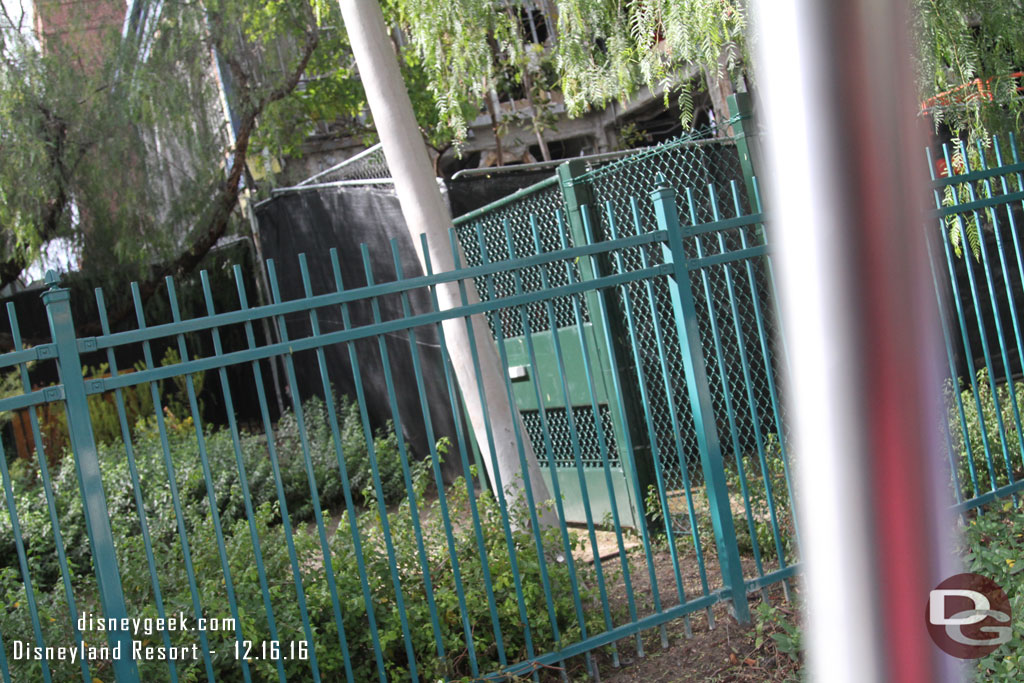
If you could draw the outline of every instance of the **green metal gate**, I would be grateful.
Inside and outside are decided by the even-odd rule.
[[[698,441],[687,409],[681,346],[672,334],[658,341],[656,326],[647,307],[636,309],[636,335],[626,329],[623,293],[590,291],[581,304],[578,322],[568,301],[556,301],[554,324],[560,336],[572,339],[581,331],[586,340],[587,361],[596,368],[596,406],[589,400],[590,387],[571,385],[571,410],[581,424],[595,424],[595,409],[610,438],[603,444],[598,430],[588,429],[579,439],[585,479],[596,482],[610,475],[619,519],[636,528],[643,518],[643,502],[630,492],[657,486],[651,447],[663,456],[658,464],[673,495],[682,495],[688,478],[699,469]],[[751,125],[746,101],[733,106],[738,115],[724,123],[738,130],[736,138],[715,138],[711,130],[702,130],[612,163],[601,162],[590,168],[584,159],[564,163],[555,176],[454,220],[468,265],[529,253],[537,240],[544,249],[560,248],[564,234],[565,247],[612,238],[611,222],[615,222],[621,235],[639,235],[658,230],[651,205],[633,200],[648,191],[656,174],[677,188],[717,187],[717,200],[731,206],[730,180],[739,180],[739,202],[749,214],[748,188],[753,172],[743,128]],[[551,329],[541,307],[533,307],[525,321],[536,339],[533,360],[524,342],[524,325],[515,313],[501,322],[502,338],[515,374],[514,392],[535,451],[551,448],[558,454],[555,467],[543,470],[549,482],[553,470],[560,481],[569,522],[585,523],[587,514],[599,520],[611,513],[612,503],[608,496],[591,497],[585,511],[574,463],[566,405],[552,403],[543,416],[528,379],[531,372],[544,379],[556,376]],[[574,263],[574,277],[588,281],[619,268],[612,258]],[[512,274],[477,280],[477,288],[484,299],[513,290]],[[565,282],[566,274],[560,271],[546,273],[548,285],[542,283],[539,268],[523,273],[522,286],[525,292]],[[637,373],[645,374],[654,428],[646,428]],[[657,312],[662,316],[672,315],[668,288],[659,282],[656,286]],[[691,222],[713,222],[712,210],[705,202],[694,202]],[[666,344],[666,372],[671,376],[668,394],[662,385],[658,347]],[[640,267],[640,249],[631,249],[622,256],[630,267]],[[542,423],[545,419],[552,427],[552,444],[544,444]],[[683,412],[674,426],[669,405],[673,401]],[[583,356],[571,352],[565,362],[582,366]],[[662,263],[661,253],[649,252],[650,263]],[[643,290],[632,284],[629,296],[643,296]],[[602,453],[607,453],[608,473],[601,472]],[[685,458],[676,457],[680,437]],[[614,388],[617,381],[624,388],[621,399]],[[554,390],[545,396],[549,402],[560,394]],[[622,457],[629,457],[633,463],[623,467]],[[493,317],[490,329],[497,339]],[[628,454],[620,446],[631,443]]]

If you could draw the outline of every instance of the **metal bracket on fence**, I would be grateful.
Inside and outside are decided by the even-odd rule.
[[[46,402],[55,402],[65,398],[65,394],[63,386],[52,386],[50,387],[46,387],[43,391],[43,396]]]
[[[46,344],[35,347],[36,360],[53,359],[57,357],[56,349],[54,345],[50,344]]]

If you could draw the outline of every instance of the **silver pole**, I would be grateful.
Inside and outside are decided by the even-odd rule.
[[[929,590],[955,570],[947,536],[954,524],[941,482],[941,417],[937,343],[941,338],[924,240],[925,139],[916,123],[908,9],[905,2],[858,0],[836,3],[813,0],[755,0],[756,73],[768,130],[769,169],[765,179],[773,238],[778,238],[783,316],[794,367],[790,404],[795,408],[799,511],[804,545],[807,646],[811,679],[833,682],[956,680],[956,668],[930,642],[924,617]]]

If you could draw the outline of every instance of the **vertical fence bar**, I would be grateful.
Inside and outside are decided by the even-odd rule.
[[[577,476],[583,502],[588,535],[593,548],[594,567],[598,576],[600,591],[604,590],[603,565],[596,544],[593,518],[589,501],[589,491],[584,477],[579,437],[571,396],[568,386],[565,366],[554,309],[553,301],[547,298],[545,306],[549,328],[552,332],[552,342],[564,401]],[[545,445],[548,455],[553,490],[560,519],[565,520],[554,456],[542,396],[540,380],[537,374],[537,357],[531,336],[527,335],[526,339],[529,359],[532,369],[534,389],[544,427]],[[580,598],[575,563],[570,547],[567,524],[563,523],[560,527],[567,560],[575,607],[581,630],[581,638],[586,638],[587,629]],[[609,495],[620,555],[625,555],[614,490],[609,487]],[[530,223],[535,255],[542,255],[543,249],[539,235],[536,215],[530,217]],[[549,286],[547,265],[539,268],[541,288],[546,290]],[[589,652],[586,659],[588,671],[597,676]],[[596,423],[600,421],[598,408],[594,406],[595,430],[599,429]],[[529,315],[523,314],[524,330]],[[618,656],[613,644],[613,657]]]
[[[662,246],[664,262],[673,265],[674,273],[668,280],[680,343],[691,408],[695,424],[709,505],[719,556],[719,562],[725,587],[730,592],[735,618],[742,623],[750,622],[750,614],[725,477],[724,466],[711,398],[697,318],[696,307],[689,278],[677,209],[672,188],[664,183],[651,193],[659,228],[667,231],[668,243]]]
[[[620,286],[629,336],[629,340],[633,353],[641,402],[647,431],[653,436],[657,433],[653,420],[647,380],[645,376],[640,344],[637,335],[638,326],[634,314],[633,303],[628,283]],[[666,483],[662,474],[661,461],[657,438],[651,438],[650,445],[658,499],[658,503],[662,509],[662,519],[677,588],[677,596],[680,604],[685,603],[685,596],[667,496]],[[606,206],[606,214],[611,240],[617,240],[619,236],[612,201],[607,201]],[[654,611],[659,614],[662,610],[661,598],[655,583],[653,586],[652,596]],[[619,274],[626,272],[621,250],[615,250],[614,261]],[[662,644],[665,649],[668,645],[666,629],[662,625],[661,630]],[[646,514],[650,517],[650,511],[645,510]],[[640,225],[636,225],[638,234]],[[646,508],[647,500],[643,502]],[[659,346],[659,353],[663,350]]]
[[[476,651],[463,584],[461,571],[447,499],[447,494],[440,466],[440,456],[432,421],[420,357],[419,342],[415,328],[408,328],[409,350],[412,361],[418,397],[422,414],[431,464],[438,496],[438,503],[443,525],[452,571],[471,671],[472,677],[479,677],[479,672]],[[396,240],[391,240],[396,278],[400,281],[405,278]],[[401,293],[402,314],[405,319],[412,317],[408,291],[404,290]],[[459,421],[458,414],[454,413],[456,423]],[[317,331],[314,317],[314,332]],[[307,297],[311,294],[307,287]]]
[[[422,526],[420,522],[419,505],[409,466],[409,456],[405,444],[402,417],[398,405],[396,387],[391,366],[391,362],[385,335],[379,333],[376,337],[394,429],[398,437],[397,445],[404,483],[406,488],[408,507],[416,544],[416,550],[424,582],[424,588],[430,620],[439,659],[445,661],[445,651],[424,542]],[[364,242],[360,247],[367,286],[371,287],[376,284],[368,248]],[[371,300],[372,319],[374,324],[379,325],[382,321],[379,298],[374,296]],[[396,243],[392,240],[392,250],[396,249]]]
[[[531,660],[535,656],[532,631],[525,602],[522,583],[510,525],[511,514],[503,494],[499,501],[502,512],[512,569],[515,588],[528,656]],[[508,362],[500,311],[493,313],[494,334],[502,368],[503,382],[511,411],[516,412],[516,405],[508,380]],[[535,505],[529,477],[524,476],[523,481],[527,503],[531,516],[533,534],[540,534]],[[515,414],[512,421],[515,426],[515,436],[523,474],[527,471],[526,467],[523,440],[524,436],[519,428],[521,421]],[[487,249],[485,238],[479,224],[476,224],[478,240],[481,252],[481,262],[486,265],[491,263]],[[450,234],[453,257],[456,270],[462,267],[458,254],[454,228]],[[493,275],[488,275],[487,280],[487,290],[492,301],[497,298]],[[499,482],[498,487],[503,490],[507,483]],[[499,477],[495,459],[495,475]],[[467,300],[463,297],[462,304],[467,305]],[[544,562],[542,554],[539,561]]]
[[[343,450],[343,439],[339,425],[333,390],[329,378],[327,361],[323,346],[318,346],[316,351],[329,423],[341,480],[344,499],[350,527],[354,553],[356,560],[363,600],[366,611],[379,679],[382,683],[386,683],[385,670],[373,600],[368,582],[361,536],[356,508],[354,504],[348,470]],[[300,266],[303,282],[304,292],[307,298],[313,295],[304,253],[300,255]],[[329,253],[335,277],[336,291],[342,291],[337,253],[336,249],[332,248]],[[315,310],[310,310],[311,329],[314,337],[320,335],[319,319]],[[345,661],[346,673],[351,681],[351,662]]]
[[[470,510],[477,550],[481,563],[481,575],[484,585],[495,643],[501,665],[505,666],[504,644],[490,570],[490,563],[483,533],[472,473],[472,467],[469,462],[467,442],[471,437],[464,431],[462,419],[455,418],[456,437],[464,475],[463,480]],[[440,344],[441,359],[450,406],[453,416],[458,416],[463,405],[459,395],[442,323],[438,322],[435,327]],[[434,276],[426,235],[421,235],[421,245],[424,256],[424,272],[429,277]],[[428,286],[432,309],[436,313],[442,311],[434,284]],[[488,490],[487,482],[482,479],[483,472],[478,472],[481,476],[480,487],[483,492]],[[335,259],[334,268],[336,281],[340,282],[340,272]]]
[[[631,480],[636,509],[636,517],[644,550],[652,594],[657,596],[659,590],[650,537],[658,529],[644,510],[643,491],[658,483],[651,473],[653,465],[649,447],[640,447],[638,443],[648,444],[647,439],[650,435],[643,431],[627,427],[623,434],[625,441],[620,453],[624,469],[631,474]],[[616,351],[612,351],[613,362],[612,382],[623,426],[631,424],[635,418],[638,402],[633,399],[627,401],[625,397],[636,392],[637,382],[625,383],[618,369],[627,367]],[[587,206],[582,206],[580,213],[587,244],[597,244],[596,227],[591,218],[591,214]],[[610,323],[613,319],[609,311],[609,302],[605,297],[607,291],[597,298],[602,319]],[[616,348],[616,340],[625,337],[616,335],[610,324],[604,326],[605,343],[610,350]],[[597,255],[590,255],[592,273],[599,274],[605,272]],[[635,434],[641,441],[633,440]]]
[[[950,375],[949,391],[951,400],[955,403],[964,444],[969,476],[973,487],[973,493],[975,497],[981,494],[974,462],[972,448],[968,434],[965,410],[955,362],[955,355],[951,333],[954,324],[948,319],[948,312],[945,305],[945,293],[940,282],[940,271],[936,264],[937,249],[932,241],[932,226],[926,226],[924,231],[934,289]],[[965,494],[958,473],[958,464],[955,459],[948,413],[944,418],[950,451],[949,457],[952,474],[957,484],[955,494],[959,504]],[[940,230],[939,239],[945,239]]]
[[[737,300],[737,291],[733,277],[733,263],[723,263],[719,267],[723,270],[737,347],[746,394],[747,404],[758,455],[776,550],[782,568],[786,566],[777,520],[773,493],[766,460],[765,445],[760,424],[760,416],[752,380],[749,355]],[[721,219],[713,185],[708,185],[709,203],[713,220],[717,222]],[[728,254],[728,248],[722,231],[715,231],[720,254]],[[741,460],[742,454],[737,452],[736,458]],[[756,294],[752,292],[752,299],[756,300]],[[722,381],[729,381],[725,376]]]
[[[93,433],[82,370],[70,307],[70,293],[68,289],[59,287],[59,277],[51,270],[45,278],[49,288],[42,296],[57,354],[57,361],[67,412],[69,438],[73,450],[98,588],[105,619],[127,619],[127,613],[103,486],[96,445]],[[138,668],[132,656],[132,636],[127,630],[112,630],[107,633],[109,645],[120,650],[121,656],[114,659],[113,667],[118,683],[139,681]]]
[[[975,210],[969,213],[977,227],[977,235],[981,267],[994,322],[997,348],[991,350],[980,303],[980,284],[976,284],[974,272],[968,254],[964,254],[973,296],[986,364],[989,385],[996,410],[996,416],[1001,448],[1007,472],[1007,477],[1010,484],[1014,483],[1013,469],[1009,453],[1007,428],[1003,415],[995,374],[997,370],[991,351],[997,351],[1002,360],[1006,379],[1012,383],[1006,346],[1006,338],[995,292],[985,239],[979,212]],[[959,148],[963,163],[963,169],[966,174],[971,172],[967,151],[962,142]],[[1019,435],[1021,430],[1019,413],[1015,400],[1011,405],[1013,415]],[[968,193],[968,200],[973,203],[976,199],[973,183],[964,183]],[[957,214],[958,225],[964,226],[965,218],[965,212]],[[960,203],[956,191],[952,192],[954,207]],[[998,488],[998,482],[993,480],[993,488]],[[947,151],[946,160],[948,165],[950,161]]]
[[[163,412],[158,382],[149,382],[151,395],[162,451],[172,505],[174,509],[178,534],[188,581],[194,616],[197,621],[203,617],[203,611],[193,561],[191,549],[187,534],[187,528],[178,488],[175,468]],[[138,328],[145,329],[146,323],[140,291],[137,282],[131,282],[131,290]],[[207,677],[212,680],[214,676],[208,639],[205,631],[199,631],[200,641]],[[146,369],[151,370],[156,368],[154,361],[150,342],[146,340],[143,344],[143,352]]]
[[[133,489],[133,493],[139,517],[140,531],[144,546],[156,610],[159,618],[167,618],[155,561],[143,494],[135,456],[123,393],[121,389],[117,389],[114,393],[123,443]],[[110,335],[110,329],[105,301],[102,289],[96,287],[95,295],[102,335]],[[119,373],[117,362],[113,348],[108,348],[107,353],[108,368],[112,377],[117,377]],[[168,660],[168,669],[172,683],[178,683],[177,670],[173,660]],[[163,645],[168,649],[172,646],[169,634],[165,629],[162,634]],[[139,387],[138,391],[143,391],[143,387]]]
[[[1006,332],[1000,311],[993,274],[984,235],[984,230],[978,229],[978,237],[981,256],[999,347],[1014,425],[1017,435],[1020,454],[1024,460],[1024,435],[1011,366]],[[1011,319],[1016,340],[1018,353],[1022,355],[1020,329],[1016,314],[1012,290],[1007,278],[1005,257],[1003,253],[998,214],[995,207],[990,207],[988,212],[975,210],[970,212],[977,226],[982,224],[981,216],[989,212],[991,218],[996,247],[1002,269],[1000,273],[1005,283]],[[966,147],[961,143],[960,148],[964,161],[964,172],[971,173],[973,169],[969,166]],[[1007,448],[1007,474],[1009,483],[1014,484],[1013,468]],[[981,170],[987,169],[981,141],[977,141]],[[968,197],[973,204],[977,199],[973,183],[967,183]],[[988,197],[992,196],[990,180],[983,181],[988,191]],[[1009,435],[1004,433],[1004,444]],[[989,368],[990,375],[994,368]]]
[[[262,548],[260,543],[245,465],[233,399],[228,380],[226,367],[222,366],[218,370],[218,376],[221,386],[225,409],[239,476],[239,485],[242,491],[244,504],[257,573],[267,620],[269,637],[273,641],[280,641],[276,624],[264,562]],[[208,272],[202,269],[200,276],[205,305],[209,316],[215,316],[215,310]],[[214,356],[220,356],[223,352],[219,327],[214,327],[211,332],[214,348]],[[285,673],[282,659],[278,658],[275,663],[279,680],[284,683]]]
[[[45,648],[46,644],[42,632],[33,584],[29,571],[28,562],[15,501],[10,474],[8,470],[7,457],[0,440],[0,476],[2,476],[5,498],[13,535],[29,613],[36,643],[39,648]],[[44,656],[39,660],[43,679],[45,683],[50,683],[52,679],[48,660],[43,649]]]
[[[2,675],[3,683],[11,683],[10,671],[6,654],[4,641],[1,633],[0,636],[0,675]],[[0,457],[6,458],[6,456],[0,453]]]
[[[961,246],[967,246],[967,251],[963,252],[964,266],[967,273],[972,305],[976,314],[976,319],[988,383],[995,409],[995,420],[1004,463],[1009,471],[1011,469],[1008,450],[1006,446],[1006,432],[996,384],[992,371],[993,367],[992,354],[984,322],[977,278],[971,263],[967,224],[963,213],[957,213],[955,220],[961,239]],[[989,461],[992,491],[998,488],[998,480],[995,470],[994,459],[990,447],[986,444],[986,451]],[[948,145],[943,145],[943,154],[946,165],[952,174],[954,167]],[[953,207],[960,204],[955,185],[951,185]],[[980,421],[983,409],[980,400],[980,396],[976,395]],[[978,233],[980,252],[984,254],[984,247],[979,229]],[[983,438],[987,440],[987,430],[983,425],[982,430]],[[950,269],[954,269],[954,262],[950,261]],[[1012,472],[1010,475],[1012,484]],[[967,344],[965,339],[965,349]]]
[[[588,394],[595,419],[595,426],[606,486],[612,503],[611,510],[616,536],[630,616],[634,622],[637,618],[629,562],[622,536],[622,527],[610,469],[608,440],[603,421],[600,417],[599,403],[595,386],[595,374],[585,334],[580,297],[572,294],[572,299],[575,327],[588,388]],[[603,565],[598,556],[595,561],[599,591],[607,629],[611,630],[612,622],[606,592]],[[563,250],[569,248],[568,234],[563,216],[560,212],[557,217],[561,246]],[[572,264],[567,261],[565,267],[567,282],[571,285],[577,281]],[[591,515],[588,530],[591,545],[596,549],[597,543]],[[617,647],[613,641],[612,645],[613,667],[619,667],[619,657]],[[581,484],[581,491],[586,492],[584,476],[580,468],[577,476]],[[620,463],[625,467],[625,462],[620,451]],[[632,517],[638,519],[635,506]],[[589,512],[589,495],[585,502]],[[562,392],[569,394],[566,387]],[[565,358],[559,354],[560,360]]]
[[[791,482],[788,453],[786,443],[781,404],[774,369],[772,365],[772,355],[766,323],[766,316],[763,310],[752,259],[747,257],[743,261],[748,282],[752,305],[754,312],[766,381],[772,406],[772,416],[778,435],[780,457],[782,464],[786,491],[790,505],[790,516],[793,523],[793,541],[799,554],[799,524],[794,511],[795,501]],[[736,182],[731,180],[730,189],[733,200],[733,207],[737,218],[743,214]],[[740,248],[746,250],[750,245],[744,228],[739,228]],[[789,583],[788,580],[783,583],[788,601],[789,597]],[[780,566],[784,568],[787,564],[780,556]],[[770,263],[770,256],[764,256],[763,263]],[[760,224],[754,229],[760,231]]]
[[[542,427],[545,450],[550,458],[554,457],[543,399],[539,388],[536,359],[533,347],[532,329],[527,308],[521,305],[515,307],[523,327],[523,336],[527,347],[532,369],[533,382],[538,408],[538,414]],[[558,627],[545,555],[544,541],[535,511],[531,509],[531,521],[533,525],[535,546],[537,551],[545,601],[556,649],[561,649],[561,635]],[[508,219],[503,220],[503,227],[508,253],[509,270],[513,273],[515,294],[520,295],[523,291],[523,279],[521,269],[515,266],[518,256]],[[561,502],[558,498],[557,472],[551,460],[549,469],[556,498],[556,508],[559,512],[559,519],[564,521],[559,525],[563,530],[565,526]],[[508,367],[508,353],[503,340],[498,334],[498,328],[496,324],[496,335],[499,348],[499,355],[504,366]],[[510,404],[515,405],[511,384],[507,383]],[[533,509],[532,493],[527,489],[529,496],[528,503]],[[489,284],[493,295],[493,279],[489,279]],[[572,412],[571,405],[567,405],[567,414]],[[557,335],[557,329],[552,327],[552,334]],[[571,554],[571,549],[567,547],[566,552]],[[494,315],[500,316],[501,310]]]
[[[289,391],[304,463],[311,502],[323,560],[323,567],[326,578],[335,620],[338,630],[339,645],[346,665],[350,663],[347,641],[333,566],[333,560],[323,516],[305,421],[300,388],[298,384],[292,352],[283,356],[287,384]],[[266,264],[270,283],[273,303],[280,304],[282,300],[273,259],[269,259]],[[278,335],[284,344],[290,341],[284,316],[277,316]],[[351,679],[351,671],[346,667],[346,672]],[[414,673],[414,665],[410,665]]]
[[[996,479],[993,460],[983,408],[981,402],[967,322],[966,313],[960,293],[960,286],[956,275],[955,258],[950,243],[950,237],[947,233],[945,222],[939,218],[939,238],[942,246],[951,287],[952,299],[955,306],[960,334],[964,350],[964,359],[968,373],[968,378],[980,426],[980,433],[986,465],[993,490]],[[944,203],[937,188],[933,192],[937,210],[941,210]],[[931,180],[936,180],[934,173],[935,166],[932,162],[931,150],[927,150]],[[962,436],[966,444],[970,441],[970,435],[964,423]],[[963,401],[959,384],[954,388],[958,401]],[[978,495],[980,483],[976,477],[972,477]],[[973,459],[968,459],[973,473],[975,469]],[[962,221],[957,228],[962,230],[963,226]]]
[[[193,376],[186,373],[186,391],[193,420],[193,427],[197,442],[199,458],[208,500],[212,524],[220,562],[229,609],[235,625],[236,644],[241,645],[244,639],[239,611],[218,506],[206,445],[206,441]],[[180,323],[181,319],[173,278],[168,275],[165,279],[173,322]],[[176,334],[180,362],[188,362],[189,356],[184,334]],[[252,681],[248,662],[244,657],[241,661],[243,680]]]
[[[291,568],[296,597],[302,622],[303,632],[309,647],[309,663],[313,680],[321,681],[315,642],[309,616],[305,591],[295,545],[293,530],[283,485],[265,389],[262,371],[258,360],[252,360],[251,365],[260,411],[262,425],[267,442],[268,455],[271,463],[283,530]],[[235,264],[233,271],[240,309],[245,310],[249,309],[241,268]],[[252,321],[247,319],[244,326],[248,350],[252,350],[257,348]],[[272,363],[277,360],[272,357],[267,360]]]
[[[723,376],[722,390],[731,440],[735,459],[748,530],[751,536],[751,545],[755,568],[759,575],[763,575],[763,568],[760,543],[757,537],[754,516],[750,502],[749,482],[742,456],[742,447],[739,440],[739,429],[736,419],[736,409],[733,401],[732,390],[728,377]],[[723,373],[727,371],[721,333],[715,308],[708,268],[701,268],[700,272],[705,301],[715,354],[715,360]],[[697,224],[696,203],[692,189],[687,188],[685,192],[691,224]],[[694,239],[696,256],[701,259],[706,256],[701,237]]]
[[[419,680],[415,660],[415,651],[409,626],[404,595],[396,561],[396,553],[392,538],[383,489],[379,471],[373,430],[370,423],[364,386],[355,341],[348,341],[347,347],[360,416],[369,459],[378,515],[387,554],[395,600],[395,607],[399,614],[403,642],[409,663],[410,675],[411,680]],[[349,309],[345,303],[341,307],[343,330],[351,329],[352,325]],[[336,258],[332,262],[337,291],[342,291],[343,284]],[[372,609],[372,604],[366,604],[368,614]],[[381,671],[381,681],[386,677]],[[357,521],[353,519],[351,524],[356,525]]]

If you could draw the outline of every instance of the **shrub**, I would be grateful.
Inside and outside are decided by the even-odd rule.
[[[1009,501],[994,504],[987,510],[979,512],[965,529],[963,553],[968,570],[991,578],[1003,588],[1010,600],[1012,615],[1012,638],[993,652],[977,661],[976,681],[1020,681],[1024,672],[1024,592],[1020,575],[1024,570],[1024,510]]]
[[[1014,481],[1024,477],[1023,455],[1021,449],[1021,436],[1017,430],[1014,412],[1014,401],[1018,412],[1024,422],[1024,382],[1012,383],[1002,382],[993,394],[987,368],[977,373],[977,400],[971,387],[962,388],[958,396],[964,412],[964,420],[961,424],[955,393],[951,385],[946,385],[949,427],[962,496],[966,499],[1010,483],[1004,450],[1009,458]],[[977,478],[978,490],[976,494],[971,476],[972,467]],[[990,471],[986,453],[991,454],[992,466]],[[1003,434],[997,427],[1000,418],[1004,427]]]
[[[346,464],[363,506],[353,521],[344,510],[335,454],[322,400],[303,404],[309,450],[328,526],[331,567],[341,605],[345,635],[356,680],[376,680],[374,651],[358,563],[362,559],[389,679],[409,679],[409,662],[396,603],[392,571],[397,572],[407,612],[413,655],[423,680],[470,675],[452,559],[437,502],[425,499],[430,463],[412,466],[420,524],[414,525],[394,433],[378,432],[374,445],[385,497],[391,496],[388,518],[395,561],[390,561],[366,464],[369,460],[357,407],[344,400],[339,413]],[[324,681],[345,676],[332,598],[317,529],[306,522],[311,514],[304,458],[294,416],[285,415],[275,431],[285,497],[294,521],[290,536],[282,523],[264,436],[241,434],[240,443],[255,513],[250,529],[238,480],[235,446],[228,430],[209,430],[203,435],[223,530],[224,546],[243,637],[258,644],[271,638],[251,534],[257,535],[279,641],[284,645],[306,639],[289,548],[293,545],[315,648]],[[230,617],[223,569],[200,460],[194,424],[167,411],[165,435],[179,490],[179,500],[198,596],[207,617]],[[165,453],[155,418],[137,424],[133,444],[165,614],[193,614],[193,597],[165,469]],[[132,482],[122,444],[101,446],[99,456],[129,617],[158,617]],[[41,484],[24,473],[12,477],[45,639],[50,646],[75,643]],[[469,492],[461,479],[447,489],[456,549],[480,672],[500,669],[474,525],[469,522]],[[527,657],[503,523],[497,504],[487,492],[477,498],[483,541],[508,662]],[[79,612],[100,613],[73,458],[68,457],[51,474]],[[536,653],[555,648],[540,574],[541,564],[522,507],[515,509],[513,545]],[[6,514],[0,517],[0,575],[0,594],[9,608],[0,613],[0,631],[6,639],[34,640]],[[580,633],[566,564],[545,560],[562,642],[578,641]],[[241,672],[234,655],[234,631],[208,633],[217,680],[241,680]],[[420,529],[447,659],[438,658],[416,535]],[[588,628],[600,630],[590,566],[576,566]],[[9,661],[15,680],[40,680],[42,670],[37,662]],[[202,660],[178,662],[179,680],[205,680],[204,664]],[[253,681],[278,680],[274,662],[254,659],[250,664]],[[51,663],[54,681],[80,677],[77,663],[66,661]],[[289,680],[310,678],[308,661],[283,662]],[[141,663],[142,680],[166,679],[163,663]],[[168,632],[170,644],[188,646],[200,641],[198,632]],[[102,681],[113,678],[109,664],[92,667],[91,675]],[[544,547],[561,546],[557,529],[545,533]],[[150,645],[164,645],[163,634],[136,636]],[[85,632],[86,642],[105,641],[105,633]],[[356,553],[353,528],[362,540],[362,556]]]

